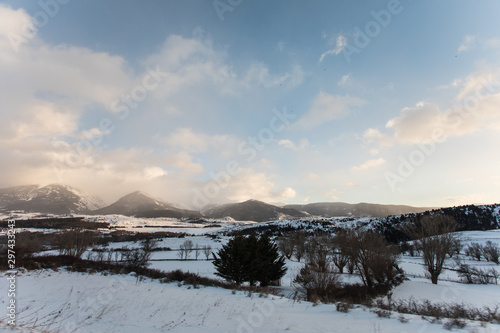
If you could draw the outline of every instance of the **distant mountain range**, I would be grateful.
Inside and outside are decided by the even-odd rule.
[[[281,207],[255,200],[221,205],[213,205],[201,211],[183,209],[139,191],[131,193],[121,198],[113,204],[106,206],[102,200],[73,187],[57,184],[52,184],[43,187],[35,185],[20,186],[0,189],[0,209],[7,211],[20,210],[27,212],[62,214],[108,215],[112,214],[141,217],[205,218],[229,218],[240,221],[253,221],[260,222],[288,218],[299,218],[309,216],[333,217],[338,216],[365,217],[385,217],[391,215],[396,215],[422,212],[431,209],[427,208],[396,205],[385,205],[364,203],[352,204],[335,202],[315,203],[303,205],[288,205]]]
[[[340,216],[367,217],[385,217],[391,215],[397,215],[413,213],[418,213],[433,209],[429,207],[416,207],[401,205],[388,205],[364,203],[352,204],[337,202],[323,202],[321,203],[312,203],[304,205],[287,205],[283,207],[285,208],[299,210],[315,216],[329,217]]]

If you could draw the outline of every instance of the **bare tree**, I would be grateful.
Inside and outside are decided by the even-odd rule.
[[[188,259],[190,254],[193,250],[194,244],[191,240],[186,240],[181,244],[179,249],[178,252],[179,257],[183,260],[187,260]]]
[[[195,259],[198,260],[198,258],[201,252],[201,250],[199,246],[199,244],[195,244],[195,249],[194,247],[195,255]]]
[[[425,265],[433,284],[437,284],[439,275],[441,274],[446,256],[455,245],[459,236],[453,232],[457,229],[458,225],[456,221],[453,217],[434,213],[436,214],[426,215],[415,221],[410,221],[404,224],[403,230],[409,237],[413,238],[422,252]]]
[[[288,259],[292,259],[291,258],[294,253],[294,250],[295,246],[294,241],[292,237],[293,236],[289,234],[278,238],[277,241],[277,245],[279,250],[282,255]]]
[[[341,251],[350,256],[348,265],[354,266],[358,272],[364,284],[370,288],[374,287],[376,283],[381,284],[393,282],[397,274],[401,272],[397,265],[399,252],[397,248],[388,247],[382,236],[370,230],[366,231],[358,230],[349,232],[345,235],[346,239],[341,244]]]
[[[499,264],[500,262],[499,260],[500,256],[500,249],[497,244],[492,243],[491,241],[487,241],[485,245],[484,245],[482,249],[483,255],[487,261],[494,262],[495,264]]]
[[[210,245],[207,245],[203,246],[203,252],[206,257],[206,258],[208,261],[211,253],[211,251],[212,249]]]
[[[348,241],[347,232],[344,230],[340,230],[337,234],[333,239],[331,245],[332,256],[332,260],[334,264],[342,275],[344,268],[349,262],[349,255],[345,252],[341,250],[346,247]]]
[[[307,233],[303,231],[299,231],[292,234],[292,238],[294,243],[294,254],[297,260],[300,262],[304,255],[306,251],[306,247]]]
[[[72,230],[61,233],[56,241],[56,243],[59,248],[60,254],[72,256],[80,258],[85,251],[94,243],[95,239],[95,235],[93,232],[89,231]]]
[[[480,261],[483,254],[482,247],[479,243],[472,243],[466,248],[465,253],[466,255],[479,261]]]

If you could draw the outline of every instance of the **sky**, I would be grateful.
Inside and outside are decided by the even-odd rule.
[[[339,1],[241,0],[189,1],[6,0],[0,2],[0,187],[34,184],[62,183],[77,187],[110,203],[137,189],[184,207],[200,208],[205,205],[256,199],[270,203],[363,202],[432,207],[500,203],[500,3],[496,1]]]

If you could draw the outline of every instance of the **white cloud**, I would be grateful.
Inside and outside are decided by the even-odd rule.
[[[336,83],[340,86],[344,86],[350,81],[351,77],[351,75],[349,74],[345,74],[347,75],[343,75],[339,81]]]
[[[378,129],[372,128],[365,131],[363,137],[367,142],[375,143],[381,146],[391,146],[395,144],[412,144],[421,143],[431,140],[444,140],[451,137],[457,137],[476,132],[486,127],[491,128],[496,128],[496,124],[500,121],[500,115],[497,111],[500,107],[500,68],[491,68],[471,74],[464,80],[455,79],[454,84],[460,89],[454,100],[450,101],[451,106],[446,109],[442,109],[435,104],[420,102],[414,107],[403,108],[398,116],[389,120],[386,124],[386,129],[393,132],[389,134],[383,133]]]
[[[367,103],[359,98],[351,96],[335,96],[321,91],[313,100],[309,109],[292,127],[309,130],[320,125],[345,116],[349,114],[354,109],[362,106]]]
[[[340,192],[339,191],[335,189],[332,189],[325,193],[324,194],[324,195],[328,200],[335,201],[341,200],[342,199],[338,196]]]
[[[467,51],[473,48],[475,43],[476,37],[472,35],[466,35],[457,50],[457,51],[459,54],[465,51]]]
[[[309,145],[309,143],[307,139],[303,139],[300,143],[301,144],[297,145],[293,142],[291,140],[285,139],[283,139],[278,141],[278,144],[288,149],[297,150],[302,150],[308,147]]]
[[[257,62],[252,64],[250,68],[247,71],[244,77],[244,82],[251,85],[257,84],[262,86],[265,88],[269,88],[279,86],[294,87],[300,84],[303,80],[305,74],[304,73],[300,66],[297,65],[293,67],[291,71],[280,75],[271,74],[268,67],[262,63]]]
[[[319,175],[315,173],[310,173],[307,175],[307,179],[310,180],[314,180],[319,178]]]
[[[351,170],[357,171],[362,170],[364,170],[382,165],[386,162],[384,158],[380,158],[376,159],[372,159],[368,160],[360,165],[352,167]]]
[[[153,166],[151,167],[146,167],[144,170],[144,174],[147,179],[154,179],[163,176],[167,175],[167,172],[160,167]]]
[[[486,39],[484,42],[484,47],[487,49],[500,49],[500,38],[497,37],[495,38]]]
[[[327,55],[337,55],[339,54],[343,51],[347,44],[347,39],[344,35],[339,34],[336,39],[334,48],[327,51],[323,53],[320,57],[319,62],[322,62]]]

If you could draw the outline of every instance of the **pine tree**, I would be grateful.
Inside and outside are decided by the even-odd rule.
[[[245,264],[245,253],[244,244],[245,238],[242,236],[236,236],[232,239],[218,251],[217,255],[213,254],[215,258],[214,263],[217,271],[215,274],[227,280],[233,281],[238,284],[240,284],[247,280]]]
[[[214,264],[217,271],[215,274],[227,280],[233,281],[238,284],[244,282],[248,282],[253,287],[257,281],[262,286],[267,286],[271,282],[280,278],[284,275],[287,269],[285,265],[284,257],[279,255],[277,246],[266,236],[262,236],[258,239],[254,234],[247,237],[241,236],[236,236],[232,239],[218,251],[217,255],[214,254],[215,259]]]
[[[257,242],[257,255],[255,259],[256,262],[254,266],[256,267],[257,281],[259,281],[261,286],[267,286],[271,282],[279,279],[285,274],[287,270],[284,257],[280,255],[277,245],[271,241],[267,235],[262,235]]]

